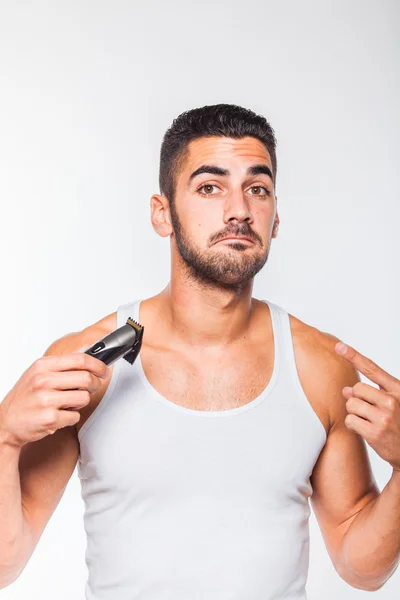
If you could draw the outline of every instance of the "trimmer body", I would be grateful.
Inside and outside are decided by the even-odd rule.
[[[85,353],[94,356],[103,362],[108,366],[112,364],[120,358],[123,358],[132,365],[136,359],[141,349],[144,327],[129,317],[126,324],[115,330],[98,341],[89,348],[85,350]]]

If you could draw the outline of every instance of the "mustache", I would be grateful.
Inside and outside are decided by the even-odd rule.
[[[237,237],[244,236],[249,238],[257,242],[260,241],[258,236],[247,226],[247,227],[239,229],[240,228],[230,229],[225,231],[219,234],[212,242],[218,242],[218,241],[230,236]]]

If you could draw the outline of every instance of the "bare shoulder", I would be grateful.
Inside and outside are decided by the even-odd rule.
[[[54,341],[45,351],[45,355],[60,354],[78,351],[82,346],[90,345],[114,330],[116,327],[116,312],[113,312],[86,327],[80,331],[72,332],[68,333]]]
[[[315,327],[304,322],[291,314],[289,315],[294,349],[297,368],[302,386],[311,404],[325,424],[328,433],[335,423],[343,420],[346,414],[345,401],[342,395],[342,387],[355,385],[360,379],[358,372],[349,362],[335,352],[335,344],[341,340],[331,333],[322,331]]]

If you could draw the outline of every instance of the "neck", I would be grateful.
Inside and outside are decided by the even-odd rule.
[[[178,345],[190,345],[192,350],[202,350],[205,345],[220,348],[242,341],[248,334],[250,324],[253,320],[255,309],[255,303],[252,297],[253,280],[240,292],[213,288],[205,289],[194,282],[172,280],[158,296],[160,313],[168,334]]]

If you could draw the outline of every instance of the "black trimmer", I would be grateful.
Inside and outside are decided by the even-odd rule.
[[[85,353],[94,356],[103,362],[108,366],[112,364],[120,358],[123,358],[132,365],[136,359],[141,349],[144,327],[129,317],[126,324],[118,328],[98,341],[89,348],[85,350]]]

